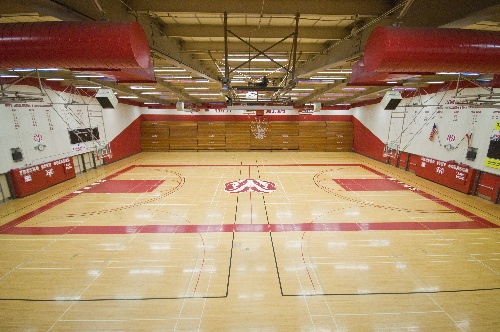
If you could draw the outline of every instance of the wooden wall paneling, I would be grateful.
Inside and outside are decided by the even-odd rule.
[[[169,125],[167,122],[143,121],[141,124],[141,150],[146,152],[151,151],[168,151],[169,149],[170,136],[169,129]]]
[[[326,151],[326,123],[323,121],[305,121],[299,123],[299,150],[312,151]]]
[[[269,129],[264,139],[257,139],[252,135],[249,122],[186,122],[144,121],[141,125],[141,146],[143,151],[194,150],[290,150],[323,151],[351,151],[353,142],[353,124],[349,122],[335,122],[316,121],[292,122],[278,121],[270,122]]]
[[[250,123],[248,122],[225,122],[226,138],[226,150],[250,150],[250,136],[251,138]]]
[[[225,136],[226,130],[226,124],[223,122],[198,122],[198,135],[221,135]]]
[[[279,135],[271,136],[273,149],[280,150],[297,150],[299,147],[299,136],[297,135],[290,135],[282,134],[284,135]]]
[[[352,150],[352,141],[350,142],[346,142],[335,137],[326,137],[326,144],[325,151],[332,152],[347,152]]]
[[[299,122],[285,122],[278,121],[274,122],[270,122],[270,127],[267,135],[271,138],[270,144],[270,148],[274,150],[297,150],[298,148]]]
[[[353,140],[353,126],[352,122],[346,122],[333,121],[329,122],[326,122],[326,135],[327,139],[326,146],[326,151],[335,151],[339,152],[350,151],[352,150]]]
[[[198,149],[201,150],[224,150],[226,147],[226,139],[225,135],[220,135],[210,134],[206,136],[198,136]]]
[[[224,122],[198,122],[198,150],[224,150],[226,147],[226,131]]]
[[[268,134],[274,136],[280,136],[284,135],[293,136],[298,136],[299,134],[299,123],[297,122],[291,122],[273,121],[275,122],[270,122],[270,124]]]
[[[250,138],[250,149],[255,150],[271,150],[275,149],[273,145],[274,140],[273,142],[272,136],[267,136],[262,139],[258,139],[251,135]]]
[[[170,150],[198,150],[198,143],[197,139],[198,133],[198,129],[197,122],[170,122]]]
[[[299,136],[299,150],[308,151],[325,151],[326,149],[326,137],[304,136]]]
[[[302,121],[304,122],[299,122],[299,136],[312,137],[326,137],[326,122],[322,121]]]

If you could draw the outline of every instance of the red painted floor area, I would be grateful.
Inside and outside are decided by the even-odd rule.
[[[109,181],[101,182],[97,185],[96,185],[85,191],[85,193],[144,193],[153,191],[160,185],[165,181],[161,180],[107,180]]]
[[[414,192],[472,220],[470,221],[448,222],[435,221],[431,222],[344,223],[335,222],[317,223],[313,222],[285,224],[235,224],[201,225],[184,224],[176,225],[146,225],[116,226],[109,225],[95,226],[71,226],[51,227],[29,226],[25,227],[19,226],[24,222],[78,195],[89,193],[142,193],[154,191],[164,180],[112,180],[118,176],[136,167],[165,167],[173,165],[133,165],[82,189],[55,200],[43,206],[0,226],[0,234],[31,235],[93,234],[123,234],[146,233],[199,233],[222,232],[280,232],[303,231],[358,231],[381,230],[419,230],[462,229],[500,228],[499,226],[447,202],[414,188]],[[363,165],[354,164],[350,165],[323,165],[315,164],[299,165],[287,165],[288,166],[357,166],[383,177],[382,179],[332,179],[348,191],[373,191],[408,190],[404,183],[388,178],[383,174]],[[209,165],[209,167],[223,167],[232,165]],[[174,165],[178,167],[196,167],[191,165]]]
[[[340,185],[344,190],[349,191],[386,191],[405,190],[404,184],[401,183],[396,180],[382,179],[333,179],[336,183]]]
[[[75,226],[53,227],[12,227],[0,233],[4,234],[21,235],[52,235],[75,234],[135,234],[140,233],[159,234],[172,233],[176,234],[191,233],[244,232],[242,233],[263,232],[320,232],[331,231],[335,232],[381,230],[418,230],[422,231],[429,230],[452,229],[470,229],[499,228],[498,225],[497,225],[484,220],[480,221],[452,222],[405,222],[371,223],[307,223],[285,224],[233,224],[211,225],[155,225],[133,226]]]

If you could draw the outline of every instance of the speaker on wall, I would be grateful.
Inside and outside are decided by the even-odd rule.
[[[395,110],[398,106],[402,100],[402,98],[400,92],[396,91],[388,91],[383,98],[381,102],[382,107],[386,110]]]
[[[22,148],[11,148],[10,151],[11,149],[12,158],[14,162],[18,162],[23,160],[23,155],[21,149]]]
[[[179,111],[183,111],[184,109],[184,102],[177,102],[176,105],[176,109]]]
[[[95,97],[101,106],[102,108],[109,109],[111,108],[114,109],[118,103],[118,100],[111,89],[99,89]]]

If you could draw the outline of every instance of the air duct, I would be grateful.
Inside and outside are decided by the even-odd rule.
[[[372,72],[401,73],[430,72],[463,72],[500,73],[500,32],[492,31],[457,29],[391,27],[379,26],[373,30],[368,39],[364,52],[364,64],[367,70]]]
[[[389,86],[396,85],[393,83],[388,83],[390,82],[399,81],[421,75],[432,74],[434,73],[396,73],[378,72],[368,71],[362,60],[360,60],[352,64],[352,73],[348,82],[347,86]]]
[[[97,72],[108,72],[120,82],[120,76],[126,76],[128,80],[132,72],[136,72],[147,79],[153,79],[149,45],[146,35],[140,24],[136,22],[32,22],[26,23],[0,24],[0,68],[63,68],[77,70]]]

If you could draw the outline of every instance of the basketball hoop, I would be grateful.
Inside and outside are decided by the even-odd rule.
[[[264,112],[262,111],[257,110],[255,119],[251,122],[251,130],[253,134],[256,139],[264,139],[269,128],[269,122],[263,116]]]
[[[99,160],[107,158],[112,158],[112,155],[110,143],[101,143],[96,146],[96,151],[97,159]]]
[[[384,148],[383,157],[387,157],[396,158],[399,153],[399,145],[394,143],[387,143],[389,144],[385,144]]]

